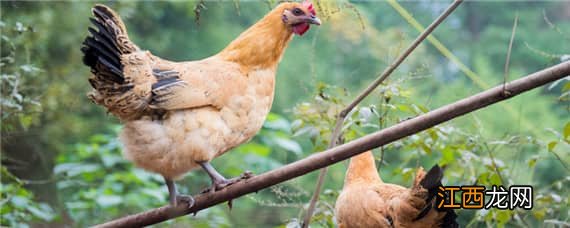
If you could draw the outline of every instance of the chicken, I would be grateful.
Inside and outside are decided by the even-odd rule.
[[[84,64],[90,67],[92,76],[88,79],[93,89],[88,95],[93,102],[105,107],[107,111],[120,119],[124,126],[119,138],[124,145],[124,155],[137,166],[162,175],[168,188],[170,205],[176,206],[180,202],[187,202],[190,208],[194,202],[191,196],[178,195],[174,182],[190,171],[200,167],[208,174],[212,181],[211,191],[216,191],[239,180],[239,178],[227,180],[209,164],[213,159],[249,140],[260,130],[273,102],[275,77],[278,64],[293,34],[302,35],[309,29],[311,24],[321,25],[312,4],[306,1],[301,3],[289,2],[280,4],[259,21],[240,35],[219,53],[201,60],[184,62],[175,62],[162,59],[140,48],[129,39],[124,23],[113,10],[103,5],[95,5],[92,10],[94,17],[90,19],[95,28],[88,28],[90,34],[83,43]]]
[[[420,168],[417,172],[412,187],[408,189],[394,184],[384,183],[378,174],[372,152],[369,151],[351,158],[346,175],[343,189],[336,202],[335,212],[337,221],[340,228],[379,227],[459,227],[455,221],[456,215],[452,209],[435,209],[435,199],[437,192],[437,188],[441,185],[442,171],[437,165],[427,172]]]

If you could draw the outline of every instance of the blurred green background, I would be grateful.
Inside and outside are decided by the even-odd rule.
[[[89,69],[82,64],[80,48],[89,24],[90,9],[96,2],[72,1],[27,2],[21,1],[1,1],[1,28],[2,148],[1,225],[15,227],[83,227],[167,204],[167,191],[160,176],[136,168],[122,158],[120,142],[116,138],[121,124],[87,99]],[[419,33],[417,23],[426,26],[447,7],[449,1],[414,1],[397,3],[392,1],[314,1],[323,24],[291,42],[279,67],[273,109],[261,132],[250,142],[215,160],[214,164],[225,176],[235,176],[248,169],[258,174],[302,158],[325,148],[334,124],[334,115],[364,88],[403,51]],[[534,185],[534,209],[529,211],[459,210],[459,223],[466,227],[503,226],[538,227],[569,227],[570,145],[570,81],[569,77],[504,102],[470,114],[381,148],[375,151],[382,177],[387,182],[409,186],[417,166],[428,168],[437,163],[446,166],[444,185]],[[404,63],[398,70],[353,112],[345,125],[345,140],[351,140],[500,84],[504,79],[505,60],[515,17],[519,17],[507,78],[511,80],[570,59],[570,1],[516,2],[474,1],[463,3]],[[132,40],[141,47],[169,60],[196,60],[215,54],[276,5],[277,1],[235,1],[186,1],[164,2],[136,1],[102,2],[117,10],[125,21]],[[215,206],[192,216],[183,217],[155,226],[204,227],[297,227],[314,188],[317,172],[310,174],[235,200],[231,211],[224,205]],[[312,225],[316,227],[334,227],[334,203],[342,185],[346,166],[345,162],[331,167]],[[201,171],[195,171],[178,183],[183,193],[195,193],[209,185],[209,178]]]

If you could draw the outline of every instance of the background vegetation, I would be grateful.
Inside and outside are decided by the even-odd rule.
[[[89,11],[94,2],[17,2],[1,1],[1,59],[2,180],[0,206],[2,226],[62,226],[83,227],[162,205],[167,202],[167,190],[159,176],[136,168],[122,158],[120,142],[115,139],[120,126],[117,120],[86,99],[88,70],[81,62],[80,44],[87,33]],[[445,185],[533,185],[535,205],[532,211],[458,210],[460,224],[470,227],[489,226],[555,227],[569,225],[570,147],[570,79],[566,78],[508,101],[465,116],[375,151],[385,181],[409,186],[415,169],[420,166],[429,167],[436,163],[447,166]],[[249,143],[214,161],[214,165],[228,176],[238,175],[245,170],[260,173],[302,158],[325,147],[337,112],[394,59],[419,32],[413,27],[414,19],[425,26],[448,5],[448,1],[425,1],[400,3],[414,18],[404,19],[398,3],[378,1],[317,1],[318,14],[324,21],[323,25],[292,41],[279,68],[274,106],[262,131]],[[515,16],[520,18],[510,61],[509,80],[570,59],[570,2],[464,2],[434,33],[434,39],[421,45],[395,74],[354,112],[346,125],[345,139],[350,140],[499,84],[505,79],[503,72],[509,39]],[[120,13],[125,20],[131,37],[136,43],[158,55],[174,60],[188,60],[204,58],[217,52],[275,5],[275,1],[129,2],[106,2]],[[173,224],[201,227],[262,227],[297,226],[316,182],[316,172],[236,200],[232,212],[223,204],[158,226]],[[314,219],[313,227],[334,227],[334,202],[342,186],[346,163],[332,166]],[[183,193],[195,193],[209,184],[208,177],[199,171],[190,174],[179,184]],[[439,40],[444,47],[432,45]]]

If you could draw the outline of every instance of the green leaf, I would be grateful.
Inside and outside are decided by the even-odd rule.
[[[296,120],[291,123],[291,128],[293,131],[297,131],[299,128],[303,126],[303,120],[299,119]]]
[[[297,137],[306,134],[308,134],[309,137],[313,137],[317,135],[318,135],[317,129],[311,126],[307,126],[297,130],[294,132],[293,137]]]
[[[440,162],[441,165],[449,164],[453,164],[453,163],[455,160],[455,155],[454,150],[449,147],[445,147],[442,152],[442,156],[443,156]]]
[[[547,213],[546,208],[542,208],[538,210],[532,210],[532,213],[535,218],[539,220],[543,220],[545,218],[546,214]]]
[[[409,105],[402,104],[398,104],[397,106],[396,104],[397,109],[403,112],[409,113],[413,113],[413,112]]]
[[[20,69],[25,72],[29,73],[33,73],[36,72],[41,71],[41,69],[29,64],[24,65],[20,66]]]
[[[506,210],[497,210],[496,213],[496,219],[498,223],[499,227],[504,227],[504,226],[511,218],[512,211]]]
[[[265,157],[266,157],[270,154],[271,150],[272,149],[268,147],[257,143],[248,143],[239,147],[239,150],[248,153],[253,153],[260,156]]]
[[[28,129],[32,124],[33,118],[33,116],[29,115],[21,115],[20,118],[20,125],[21,123],[23,128],[24,126],[24,129]]]
[[[267,121],[266,121],[263,126],[266,128],[272,129],[275,130],[280,130],[285,132],[289,132],[291,128],[289,122],[285,119],[275,114],[273,114],[271,119],[267,117]]]
[[[284,227],[287,228],[296,228],[301,227],[301,223],[296,219],[293,219],[287,223]]]
[[[114,166],[119,163],[124,162],[125,160],[122,156],[118,155],[111,154],[107,154],[103,156],[101,156],[102,161],[104,166],[110,168]]]
[[[300,145],[295,141],[289,139],[283,138],[276,138],[274,140],[276,144],[284,149],[285,149],[296,154],[300,154],[302,153],[302,149]]]
[[[15,27],[16,31],[21,32],[25,31],[26,29],[26,27],[20,22],[16,22],[16,26]]]
[[[436,130],[432,129],[431,129],[427,131],[431,138],[435,141],[437,141],[439,139],[439,135],[438,135]]]
[[[549,142],[547,146],[548,150],[548,151],[552,152],[556,146],[558,142],[556,141],[552,141],[550,142]]]
[[[562,89],[562,91],[570,91],[570,82],[566,82],[568,83],[565,83]]]
[[[495,185],[499,185],[503,183],[502,182],[501,179],[499,175],[496,174],[498,173],[492,173],[490,177],[490,180],[491,184]]]
[[[538,159],[538,157],[537,156],[533,156],[527,163],[530,168],[536,167],[535,166]]]
[[[102,207],[108,207],[116,205],[121,203],[122,202],[122,198],[118,196],[112,195],[102,195],[96,198],[97,205],[98,204]]]
[[[428,154],[431,154],[432,152],[431,148],[423,142],[422,142],[419,144],[422,149]]]
[[[164,200],[167,193],[163,191],[160,189],[153,189],[145,188],[141,191],[145,194],[153,197],[157,200]]]
[[[21,196],[12,196],[11,201],[13,204],[15,206],[19,208],[24,208],[28,207],[29,203],[29,199]]]
[[[51,209],[50,207],[45,204],[40,204],[39,207],[28,207],[28,211],[29,211],[35,216],[45,221],[51,221],[55,216],[55,215]]]
[[[65,173],[69,176],[75,176],[82,173],[93,172],[101,168],[100,165],[96,164],[78,163],[62,163],[64,164],[59,164],[54,167],[54,174],[61,174]]]

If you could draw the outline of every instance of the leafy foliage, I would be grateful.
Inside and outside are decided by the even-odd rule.
[[[158,175],[154,175],[135,168],[121,156],[120,146],[115,136],[103,135],[94,135],[85,143],[80,143],[70,147],[69,151],[59,154],[54,171],[55,177],[60,180],[57,185],[58,191],[67,196],[64,200],[65,205],[71,218],[82,226],[89,225],[93,222],[101,222],[113,218],[112,215],[122,212],[132,213],[138,210],[142,210],[147,207],[156,207],[166,200],[166,193],[162,185],[162,178]],[[88,222],[86,225],[81,222]]]
[[[2,35],[0,65],[1,94],[1,101],[3,129],[8,130],[12,130],[16,127],[28,128],[41,111],[41,106],[38,100],[36,96],[41,88],[34,88],[33,80],[42,70],[35,66],[30,61],[29,53],[22,52],[30,47],[29,40],[32,39],[33,27],[25,25],[19,22],[14,25],[6,25],[5,22],[0,20],[0,28],[5,31]]]
[[[33,34],[33,28],[20,23],[13,25],[6,25],[4,21],[0,20],[0,28],[3,32],[1,36],[0,78],[1,82],[1,95],[0,100],[2,112],[1,120],[3,133],[10,133],[22,129],[28,129],[37,118],[42,109],[36,95],[39,88],[34,88],[33,78],[37,76],[42,70],[31,63],[29,55],[21,51],[30,48],[29,41]],[[18,227],[29,227],[29,223],[53,221],[57,215],[48,204],[37,202],[33,193],[24,187],[24,181],[12,174],[6,166],[0,167],[2,184],[0,188],[1,198],[0,204],[1,220],[1,226]],[[3,162],[8,158],[2,156]]]
[[[40,203],[35,201],[33,193],[23,187],[23,181],[16,177],[7,170],[6,167],[1,167],[0,170],[1,171],[2,185],[0,189],[1,199],[0,203],[1,225],[8,227],[29,227],[29,223],[46,222],[54,220],[57,216],[51,207],[45,203]]]

